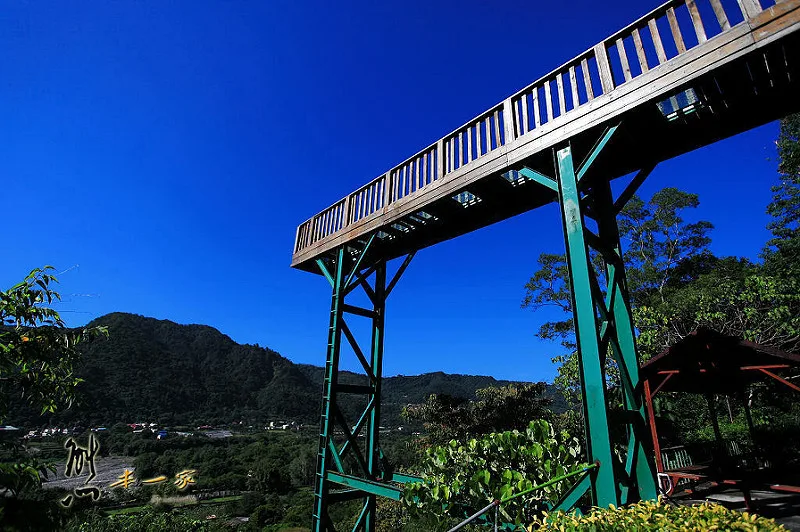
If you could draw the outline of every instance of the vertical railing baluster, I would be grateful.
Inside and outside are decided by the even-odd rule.
[[[467,130],[467,151],[468,155],[467,162],[471,162],[473,159],[473,155],[472,147],[473,149],[472,136],[472,130],[471,132],[472,127],[468,126],[466,132]]]
[[[297,227],[295,239],[294,244],[294,252],[295,254],[299,250],[301,234],[302,234],[302,229],[303,225],[302,224]]]
[[[570,84],[571,88],[573,109],[577,108],[580,104],[575,67],[575,64],[569,67]]]
[[[536,128],[540,127],[541,123],[541,117],[539,104],[538,93],[538,88],[534,87],[532,94],[532,101],[534,113],[534,122]]]
[[[521,100],[522,110],[521,131],[521,135],[522,135],[530,131],[530,127],[528,107],[527,100],[527,94],[523,92]]]
[[[720,0],[710,0],[711,5],[721,29],[723,31],[729,30],[731,27],[729,20],[723,7]]]
[[[643,73],[647,72],[649,69],[648,61],[646,55],[642,41],[640,33],[638,28],[634,28],[632,32],[632,36],[637,55],[642,72]]]
[[[444,140],[440,139],[437,143],[436,149],[437,155],[436,159],[437,165],[437,169],[436,173],[437,175],[437,179],[441,179],[444,175]]]
[[[620,60],[623,70],[624,78],[626,82],[631,80],[632,78],[630,66],[627,55],[624,45],[623,38],[618,38],[616,41],[616,46]]]
[[[551,84],[549,80],[544,82],[544,88],[546,104],[547,122],[551,122],[553,119],[553,105],[551,91]]]
[[[448,173],[452,173],[455,169],[454,164],[454,137],[451,137],[448,141]]]
[[[658,59],[660,64],[664,63],[668,60],[666,54],[660,35],[655,18],[653,18],[648,21],[648,25],[655,47]]]
[[[565,114],[566,110],[565,93],[563,83],[563,76],[561,72],[556,75],[557,88],[558,92],[559,104],[559,116],[563,116]]]
[[[515,114],[511,98],[507,98],[503,104],[502,111],[504,130],[504,145],[510,144],[516,137],[514,130],[515,130]],[[495,115],[497,121],[499,114],[496,110]],[[498,137],[499,139],[499,132]]]
[[[587,96],[587,101],[590,101],[594,99],[594,96],[591,78],[589,67],[588,58],[583,58],[581,61],[581,67],[583,75]]]
[[[324,237],[328,236],[331,232],[332,220],[332,210],[330,209],[326,212],[325,217],[325,223],[324,227],[323,236]]]
[[[615,88],[609,60],[605,43],[600,43],[594,47],[594,52],[598,68],[603,94],[606,94]]]
[[[350,218],[350,211],[351,207],[352,195],[348,195],[344,202],[343,211],[343,227],[347,226],[351,223]]]
[[[337,205],[332,208],[331,213],[331,220],[330,229],[328,235],[330,235],[338,231],[338,223],[339,205]]]
[[[299,226],[299,228],[296,245],[296,252],[297,252],[305,248],[306,223],[305,222]]]
[[[762,10],[759,0],[738,0],[739,6],[746,20],[754,17],[759,14]]]
[[[686,4],[687,6],[695,33],[698,39],[698,43],[701,44],[707,41],[707,37],[701,16],[696,4],[696,0],[687,0]]]
[[[667,9],[667,16],[671,31],[677,48],[678,54],[686,53],[686,47],[684,41],[675,13],[674,9],[675,8],[671,7]]]
[[[482,154],[482,145],[481,130],[481,122],[477,121],[475,125],[476,133],[476,158],[479,158]]]
[[[312,232],[311,243],[313,244],[317,239],[317,221],[318,217],[316,215],[312,220]]]
[[[499,148],[501,144],[500,140],[500,111],[494,111],[494,134],[497,141],[497,147]]]
[[[384,195],[383,208],[389,206],[392,201],[392,189],[393,191],[392,185],[391,170],[384,175]]]

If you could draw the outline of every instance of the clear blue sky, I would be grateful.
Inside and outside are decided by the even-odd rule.
[[[302,221],[457,126],[656,6],[658,1],[570,2],[568,6],[515,1],[304,2],[300,1],[170,2],[128,0],[111,2],[6,2],[0,14],[0,160],[6,241],[0,268],[0,285],[7,288],[34,267],[53,263],[60,271],[65,302],[60,307],[71,326],[112,311],[126,311],[179,322],[210,324],[240,342],[265,344],[296,362],[323,364],[330,292],[324,278],[288,268],[295,229]],[[546,208],[420,252],[388,303],[385,374],[413,374],[438,370],[532,380],[553,378],[552,346],[536,341],[534,332],[547,315],[519,309],[524,285],[540,252],[564,249],[556,209]],[[773,124],[660,165],[642,189],[645,196],[667,185],[701,194],[700,216],[714,222],[713,252],[756,257],[767,236],[765,208],[775,176],[774,141],[778,127]]]

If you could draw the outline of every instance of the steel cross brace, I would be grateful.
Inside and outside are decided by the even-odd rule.
[[[567,254],[580,372],[583,411],[586,434],[588,459],[601,464],[596,473],[584,482],[590,484],[594,501],[597,506],[617,505],[656,497],[654,459],[643,446],[648,443],[647,428],[638,373],[638,362],[633,325],[616,220],[616,215],[633,192],[626,191],[615,206],[608,178],[583,179],[612,138],[618,126],[609,127],[576,170],[571,145],[555,150],[555,171]],[[628,440],[624,473],[614,467],[615,459],[610,435],[606,391],[605,359],[610,352],[620,370],[627,421]],[[590,247],[599,252],[605,264],[605,270],[599,276],[590,259]],[[585,227],[587,211],[595,218],[598,228],[597,235]],[[634,180],[635,187],[645,178],[651,167]]]
[[[374,532],[376,515],[376,496],[398,498],[401,490],[379,480],[386,478],[401,482],[405,477],[391,478],[391,472],[382,471],[379,435],[385,305],[387,297],[407,267],[414,254],[407,257],[393,278],[387,284],[387,265],[384,259],[370,260],[371,264],[363,264],[374,240],[374,234],[354,258],[343,246],[336,250],[331,261],[316,260],[319,269],[331,285],[332,294],[326,363],[324,374],[322,406],[312,519],[313,532],[335,531],[329,512],[330,505],[336,502],[360,498],[365,501],[352,531]],[[367,385],[339,384],[339,367],[343,338],[355,354],[367,378]],[[367,318],[371,323],[371,337],[368,351],[362,349],[347,322],[347,314]],[[348,419],[340,406],[340,399],[346,394],[358,394],[366,398],[366,406],[355,423]],[[360,286],[373,306],[369,309],[347,304],[346,297]]]

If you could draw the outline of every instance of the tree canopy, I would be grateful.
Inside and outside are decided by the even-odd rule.
[[[475,401],[443,394],[431,394],[424,403],[407,406],[404,415],[409,419],[423,422],[427,435],[427,442],[433,444],[444,444],[454,439],[460,441],[466,438],[494,432],[519,429],[524,430],[528,422],[535,419],[549,419],[553,416],[550,407],[552,401],[545,396],[546,388],[545,383],[530,383],[526,384],[510,384],[499,387],[489,387],[477,390]]]
[[[772,218],[768,226],[772,234],[763,252],[763,264],[736,257],[716,257],[709,251],[711,223],[707,221],[687,221],[687,215],[700,206],[698,195],[672,188],[661,189],[648,200],[633,196],[617,218],[640,355],[645,359],[658,353],[700,326],[794,352],[800,348],[800,217],[800,114],[782,119],[777,143],[779,182],[772,188],[773,198],[767,209]],[[567,265],[564,254],[543,253],[538,259],[538,268],[525,286],[522,307],[534,309],[550,306],[562,311],[564,318],[547,321],[538,328],[537,337],[560,342],[564,350],[553,358],[560,368],[556,383],[572,402],[577,400],[578,374]],[[592,255],[593,264],[602,279],[604,268],[601,257]],[[610,356],[607,371],[612,387],[616,371]]]
[[[76,387],[81,381],[74,370],[79,356],[78,345],[88,339],[106,333],[103,327],[91,327],[79,330],[69,330],[57,311],[50,306],[55,301],[60,301],[60,294],[50,287],[58,281],[52,273],[53,267],[47,266],[41,269],[34,269],[23,281],[0,293],[0,319],[3,327],[0,331],[0,421],[4,421],[8,413],[9,399],[16,396],[43,413],[70,406],[74,400]]]

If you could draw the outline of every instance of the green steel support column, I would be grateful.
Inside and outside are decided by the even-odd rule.
[[[321,532],[328,530],[328,481],[326,477],[327,472],[333,427],[334,402],[335,398],[334,391],[337,383],[339,359],[341,344],[344,295],[344,265],[345,251],[343,247],[337,250],[334,266],[335,270],[332,275],[321,260],[317,261],[319,268],[332,285],[332,297],[329,326],[326,362],[323,383],[322,413],[320,422],[319,445],[315,482],[315,497],[312,518],[312,531]]]
[[[370,475],[374,480],[378,475],[379,461],[380,406],[384,336],[384,323],[386,292],[386,263],[382,262],[375,270],[375,279],[373,291],[374,316],[372,322],[371,361],[371,374],[370,379],[374,388],[373,395],[376,399],[375,403],[371,409],[369,422],[367,428],[367,439],[366,444],[367,462]],[[376,498],[374,494],[369,496],[366,502],[366,513],[364,517],[364,532],[374,532],[376,524]]]
[[[604,371],[593,294],[590,275],[592,275],[584,232],[584,222],[581,207],[581,198],[570,146],[556,152],[556,163],[559,191],[559,200],[565,237],[570,279],[582,388],[582,395],[589,461],[599,461],[598,473],[592,477],[592,491],[595,504],[602,507],[610,504],[619,505],[619,500],[616,485],[608,421]]]
[[[621,503],[625,504],[642,499],[655,499],[657,495],[654,464],[646,444],[648,440],[647,427],[639,377],[639,363],[621,247],[616,219],[616,210],[610,184],[605,180],[592,188],[593,205],[598,225],[598,236],[607,249],[601,251],[606,264],[607,282],[606,296],[608,319],[613,319],[613,328],[610,332],[616,336],[611,342],[613,355],[620,370],[620,376],[623,386],[624,406],[629,415],[626,469],[630,485],[621,489]]]
[[[363,505],[353,527],[353,532],[374,532],[376,525],[376,500],[379,495],[397,500],[402,491],[382,478],[383,463],[379,447],[380,413],[385,304],[391,290],[396,284],[413,256],[409,255],[387,285],[387,262],[378,256],[365,263],[374,238],[370,238],[357,253],[343,247],[337,250],[334,262],[335,269],[322,260],[317,261],[318,266],[333,288],[328,346],[323,395],[319,449],[312,528],[314,532],[335,532],[334,524],[329,517],[329,505],[339,501],[361,499]],[[367,380],[365,384],[338,383],[339,363],[345,340],[364,370]],[[360,395],[365,398],[365,406],[357,420],[348,418],[338,406],[338,397],[343,394]],[[357,319],[368,318],[371,322],[371,334],[369,351],[363,350],[348,322],[352,315]],[[346,303],[346,296],[360,287],[371,303],[371,309]]]

